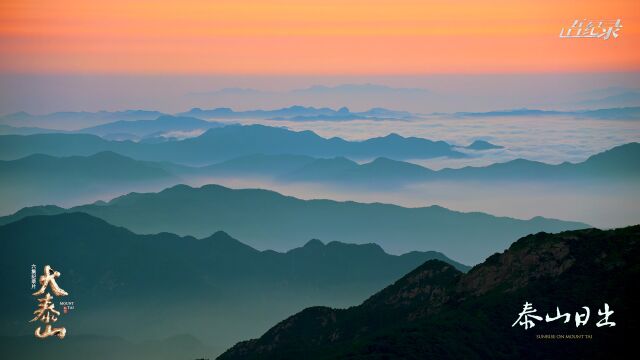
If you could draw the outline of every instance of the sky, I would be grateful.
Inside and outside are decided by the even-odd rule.
[[[224,74],[370,74],[479,73],[620,71],[638,70],[640,61],[639,38],[640,3],[636,0],[593,1],[571,1],[444,0],[438,1],[410,0],[281,0],[265,1],[261,0],[103,1],[81,0],[4,0],[0,6],[0,71],[26,73]],[[622,19],[623,35],[613,41],[562,39],[558,36],[562,27],[569,27],[575,18],[604,19]]]
[[[215,0],[148,1],[38,0],[2,0],[0,7],[0,113],[19,111],[46,112],[61,110],[114,110],[126,108],[157,108],[164,111],[182,111],[186,107],[230,106],[247,108],[249,102],[268,108],[294,104],[295,98],[250,97],[224,104],[215,96],[196,96],[192,95],[237,87],[287,91],[319,84],[371,83],[402,87],[420,87],[436,93],[468,92],[468,96],[458,100],[460,111],[555,103],[546,99],[532,98],[545,92],[537,78],[546,76],[548,85],[565,93],[619,86],[632,87],[640,72],[640,2],[636,0],[584,1],[426,0]],[[590,19],[621,19],[623,27],[616,39],[560,39],[560,30],[583,18]],[[454,103],[437,99],[430,101],[411,101],[428,105],[421,112],[441,104]],[[307,104],[339,106],[335,101],[317,102],[309,100]],[[433,111],[448,111],[450,105]],[[513,96],[513,101],[498,101]]]

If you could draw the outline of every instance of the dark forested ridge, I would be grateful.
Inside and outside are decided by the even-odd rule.
[[[323,307],[309,308],[279,323],[258,339],[241,342],[220,356],[219,360],[254,359],[479,359],[504,359],[619,358],[636,350],[631,338],[638,333],[640,317],[635,309],[640,252],[640,225],[608,231],[593,229],[564,232],[557,234],[540,233],[522,238],[503,253],[494,255],[465,274],[440,261],[428,261],[356,307],[340,310]],[[527,329],[514,324],[526,301],[532,303],[537,315],[556,316],[556,308],[571,315],[569,323],[537,321],[534,327]],[[537,339],[536,334],[591,335],[592,339]],[[614,312],[608,320],[617,324],[613,327],[595,325],[604,318],[597,311],[604,311],[605,302]],[[575,312],[584,313],[583,306],[590,307],[590,317],[586,325],[577,328],[574,319]]]
[[[0,307],[12,310],[0,320],[0,336],[33,335],[34,323],[29,323],[36,303],[27,280],[32,263],[37,265],[39,273],[47,263],[63,274],[58,283],[70,294],[68,300],[75,301],[78,308],[60,320],[68,329],[70,338],[76,338],[68,346],[85,346],[99,352],[106,351],[99,346],[112,343],[131,353],[135,348],[111,339],[91,340],[83,345],[79,335],[115,336],[135,343],[148,339],[162,339],[184,334],[189,334],[218,349],[218,353],[242,339],[262,333],[274,322],[289,314],[311,305],[353,306],[427,259],[441,259],[464,271],[470,268],[435,252],[413,252],[398,256],[389,254],[376,244],[357,245],[330,241],[310,240],[305,245],[285,252],[259,251],[221,232],[199,239],[171,234],[139,235],[83,213],[70,213],[48,216],[32,216],[0,227],[0,281],[11,291],[0,298]],[[27,349],[11,347],[15,358],[29,358]],[[0,344],[3,348],[12,341],[2,337]],[[32,336],[17,342],[38,341]],[[45,351],[47,346],[33,348]]]

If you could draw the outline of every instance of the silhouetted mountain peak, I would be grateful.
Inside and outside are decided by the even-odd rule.
[[[118,227],[108,223],[104,220],[82,212],[66,212],[53,215],[46,214],[30,216],[24,218],[10,224],[7,226],[14,226],[20,228],[30,229],[35,232],[40,232],[42,228],[46,228],[50,232],[63,232],[67,229],[73,229],[76,231],[89,234],[93,232],[110,233],[114,232],[131,234],[130,231],[122,227]]]
[[[414,306],[418,303],[428,303],[431,308],[438,307],[448,300],[451,295],[451,287],[455,285],[459,280],[463,273],[456,269],[451,265],[436,259],[432,259],[427,261],[385,289],[366,300],[362,306],[368,308],[374,308],[380,306],[391,307]]]
[[[310,239],[302,248],[311,249],[323,248],[325,245],[323,242],[317,239]]]
[[[213,238],[217,240],[227,240],[231,239],[234,240],[227,232],[220,230],[211,235],[210,239],[211,238]]]
[[[401,140],[406,138],[396,133],[391,133],[387,135],[381,138],[391,140]]]
[[[251,247],[234,238],[224,231],[218,231],[210,236],[201,240],[202,241],[210,244],[216,248],[223,251],[241,251],[249,253],[258,253],[258,250]]]
[[[14,215],[17,219],[21,219],[26,216],[47,215],[57,214],[67,211],[63,208],[55,205],[44,205],[42,206],[32,206],[23,208],[17,211]]]
[[[352,250],[364,252],[371,254],[386,254],[383,248],[379,245],[375,243],[354,244],[341,242],[342,241],[332,241],[326,244],[326,248],[332,250],[340,250],[338,251]],[[423,254],[422,251],[418,253]]]
[[[189,191],[195,189],[195,188],[185,184],[178,184],[165,189],[159,192],[159,194],[172,192],[176,192]],[[223,187],[215,184],[207,184],[202,186],[202,188],[206,188],[211,187],[209,188],[221,187]]]
[[[475,140],[469,145],[465,147],[466,149],[475,150],[485,150],[498,149],[502,149],[505,147],[497,145],[496,145],[484,140]]]
[[[640,159],[640,143],[636,142],[632,142],[614,147],[597,154],[590,156],[586,161],[586,163],[602,163],[604,166],[608,163],[626,163],[630,166],[640,163],[634,160]]]

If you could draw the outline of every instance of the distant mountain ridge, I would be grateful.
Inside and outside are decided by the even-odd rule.
[[[373,108],[369,110],[361,112],[352,112],[346,107],[342,107],[337,110],[326,107],[319,107],[294,105],[289,107],[270,110],[255,110],[235,111],[230,108],[220,108],[208,109],[194,108],[186,112],[179,113],[178,115],[185,116],[191,116],[212,119],[263,119],[280,120],[303,121],[339,121],[363,119],[364,120],[378,120],[385,119],[389,120],[398,119],[409,119],[416,118],[416,115],[410,113],[405,111],[397,111],[380,108]]]
[[[620,145],[591,156],[582,162],[576,163],[549,164],[523,159],[519,159],[478,167],[466,167],[455,169],[432,170],[416,164],[379,157],[369,162],[360,164],[344,157],[320,158],[305,155],[287,154],[254,154],[238,157],[203,167],[193,167],[161,162],[139,161],[140,166],[159,168],[176,177],[193,175],[230,176],[241,176],[245,175],[266,176],[283,181],[314,181],[339,183],[364,182],[385,184],[389,182],[405,183],[425,181],[451,180],[455,181],[474,180],[492,180],[496,181],[527,180],[590,179],[640,176],[640,164],[635,160],[640,158],[640,142]],[[11,161],[0,161],[0,166],[6,167],[12,164],[19,169],[26,170],[29,158],[49,159],[49,161],[60,161],[64,158],[38,154]],[[95,159],[99,154],[111,160],[133,163],[134,159],[108,151],[104,151],[87,157]],[[81,156],[74,156],[73,159],[80,164]],[[46,168],[54,169],[54,164],[46,164]],[[82,172],[81,167],[73,170]],[[37,169],[44,174],[44,169]],[[88,159],[84,164],[89,165]],[[393,134],[386,138],[393,138]]]
[[[474,142],[464,148],[474,150],[486,150],[501,149],[505,148],[502,146],[493,144],[487,141],[483,140],[475,140]]]
[[[382,187],[434,181],[492,181],[496,182],[519,181],[594,181],[606,179],[616,179],[630,181],[640,177],[640,142],[620,145],[591,156],[583,162],[575,163],[549,164],[523,159],[518,159],[481,167],[466,167],[455,169],[432,170],[412,163],[380,157],[366,163],[361,164],[343,157],[323,159],[306,156],[280,155],[252,155],[229,160],[198,169],[183,170],[215,176],[263,176],[284,182],[309,182],[348,186],[365,186]]]
[[[3,180],[16,178],[21,182],[43,178],[48,182],[57,177],[62,177],[66,181],[80,180],[87,178],[96,182],[114,179],[124,179],[129,180],[137,178],[143,181],[165,177],[170,178],[175,176],[150,162],[138,161],[109,151],[105,151],[86,157],[82,156],[58,157],[40,154],[35,154],[13,161],[0,161],[0,170],[3,174]],[[64,176],[71,173],[73,177]]]
[[[398,111],[381,108],[375,108],[362,112],[351,112],[346,106],[336,110],[328,108],[319,108],[299,106],[293,106],[285,108],[270,110],[259,110],[235,111],[229,108],[219,108],[208,110],[197,108],[192,109],[174,116],[150,111],[86,112],[55,113],[44,115],[33,115],[25,113],[10,114],[0,118],[0,133],[11,135],[24,135],[41,133],[73,132],[97,135],[109,139],[131,140],[138,141],[143,138],[162,135],[166,133],[186,133],[198,130],[205,131],[211,128],[232,124],[231,122],[222,123],[213,121],[207,121],[199,118],[228,120],[239,119],[260,119],[302,121],[330,121],[369,120],[403,120],[412,119],[416,116],[406,111]],[[68,123],[76,124],[72,130],[60,130],[60,128],[69,128]],[[42,127],[25,126],[25,124],[37,124]],[[85,121],[92,126],[82,126],[82,121]]]
[[[437,206],[418,208],[406,208],[394,205],[375,203],[370,204],[324,200],[301,200],[271,191],[254,189],[234,190],[216,185],[207,185],[200,188],[179,185],[156,193],[133,193],[116,198],[106,203],[78,206],[69,209],[49,207],[32,207],[23,209],[12,215],[0,218],[0,224],[6,224],[31,215],[71,212],[84,212],[143,234],[167,232],[183,235],[204,236],[222,229],[258,248],[282,250],[298,246],[301,238],[318,238],[353,243],[377,243],[393,253],[401,253],[414,250],[431,250],[440,251],[467,263],[477,263],[492,253],[507,246],[510,239],[539,231],[557,231],[590,227],[586,224],[538,217],[526,220],[492,216],[484,213],[460,213]]]
[[[343,157],[323,159],[304,155],[266,155],[258,154],[243,156],[203,167],[192,167],[166,162],[140,161],[109,151],[86,156],[56,157],[38,154],[11,161],[0,161],[0,170],[4,175],[0,180],[0,195],[5,201],[0,204],[0,213],[9,214],[27,206],[42,204],[65,204],[72,205],[111,197],[135,191],[158,191],[176,184],[197,182],[201,178],[213,183],[228,178],[253,180],[257,179],[284,185],[296,183],[329,186],[336,189],[365,188],[373,190],[387,190],[390,186],[401,187],[432,182],[462,183],[466,182],[517,183],[537,182],[542,183],[600,183],[607,181],[627,183],[640,180],[640,143],[622,145],[592,156],[580,163],[566,163],[554,165],[520,159],[481,167],[467,167],[459,169],[445,169],[436,171],[411,163],[382,158],[361,164]]]
[[[5,213],[14,211],[21,207],[39,204],[76,204],[85,202],[89,199],[99,199],[112,194],[120,194],[125,188],[128,192],[138,190],[161,189],[181,182],[181,178],[172,171],[164,168],[158,164],[139,161],[111,152],[106,151],[88,156],[55,157],[41,154],[36,154],[12,161],[0,161],[0,197],[4,200],[0,205],[0,211]]]
[[[297,132],[281,128],[258,125],[231,125],[210,129],[200,136],[179,141],[155,143],[137,143],[129,141],[108,141],[96,136],[83,134],[41,134],[26,136],[5,135],[0,137],[0,160],[10,160],[37,153],[41,153],[54,156],[89,155],[103,151],[112,151],[140,160],[167,161],[185,164],[205,165],[245,155],[258,154],[289,154],[321,157],[344,156],[355,158],[369,158],[383,156],[400,159],[415,158],[451,157],[455,158],[466,157],[462,153],[455,150],[452,145],[445,142],[412,137],[403,137],[396,134],[360,141],[348,141],[337,137],[326,139],[310,131]]]
[[[623,120],[633,120],[640,119],[640,107],[633,103],[635,98],[636,104],[639,92],[634,90],[621,93],[599,100],[585,101],[577,104],[588,108],[579,110],[543,110],[526,108],[477,112],[467,112],[419,114],[401,110],[392,110],[382,107],[373,107],[365,111],[351,111],[345,106],[333,108],[296,105],[268,110],[258,109],[237,111],[227,107],[220,107],[209,109],[195,108],[174,114],[173,117],[192,117],[206,119],[232,120],[237,119],[266,119],[300,121],[340,121],[363,120],[413,120],[435,115],[439,116],[466,117],[570,116],[576,118]],[[99,111],[95,112],[81,111],[57,112],[38,115],[20,112],[0,116],[0,125],[49,129],[52,131],[85,129],[115,122],[148,120],[173,115],[158,111],[148,110],[124,110],[122,111]],[[329,90],[351,91],[355,89],[365,89],[379,95],[392,88],[377,86],[363,86],[356,85],[332,88],[319,86],[299,90],[299,94],[306,93],[325,94]],[[423,89],[393,89],[401,90],[410,96],[420,96],[430,93]],[[619,107],[613,107],[615,102],[620,102]],[[610,106],[597,108],[597,104]]]
[[[606,119],[617,120],[636,120],[640,119],[640,106],[632,106],[630,107],[604,108],[600,109],[566,111],[529,109],[525,108],[521,109],[480,112],[461,112],[452,114],[459,117],[497,117],[520,116],[569,116],[579,118]]]

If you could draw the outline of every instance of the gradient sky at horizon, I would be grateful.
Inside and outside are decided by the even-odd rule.
[[[435,1],[413,0],[274,0],[266,2],[261,0],[103,1],[81,0],[5,0],[0,5],[0,73],[41,74],[234,74],[270,75],[281,74],[316,75],[388,75],[462,73],[477,74],[490,73],[587,72],[640,71],[640,2],[636,0],[533,1],[475,0]],[[559,39],[560,28],[570,26],[576,18],[601,19],[622,19],[623,28],[618,39]]]
[[[176,112],[193,107],[273,108],[294,105],[364,108],[380,106],[420,112],[447,111],[480,111],[520,107],[573,107],[578,94],[611,87],[637,89],[640,81],[640,0],[595,1],[419,0],[154,0],[81,0],[5,0],[0,3],[0,114],[22,111],[32,112],[117,110],[142,108]],[[362,84],[367,83],[426,89],[431,93],[425,100],[365,93],[337,95],[332,99],[294,96],[287,91],[318,85]],[[560,30],[580,18],[597,19],[621,19],[623,27],[617,39],[559,39]],[[281,94],[223,94],[215,91],[234,87],[277,91]]]

